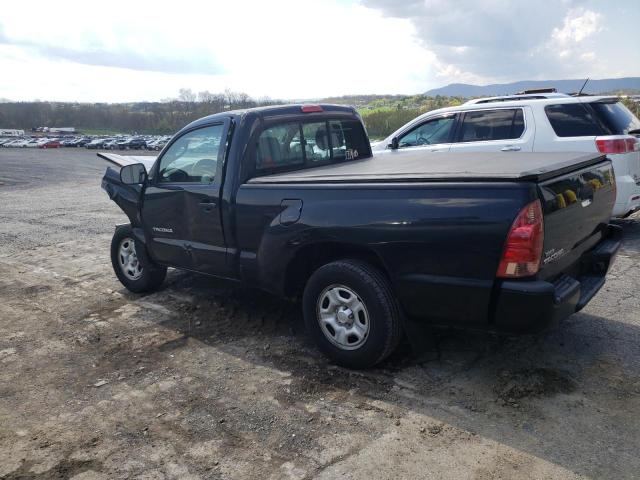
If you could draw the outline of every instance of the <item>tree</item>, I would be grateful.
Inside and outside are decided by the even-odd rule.
[[[196,100],[196,94],[189,88],[181,88],[179,91],[179,100],[183,102],[190,103],[194,103]]]

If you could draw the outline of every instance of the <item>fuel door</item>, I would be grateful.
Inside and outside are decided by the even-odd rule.
[[[286,226],[291,225],[295,223],[299,220],[301,213],[303,205],[302,200],[298,199],[283,199],[281,202],[280,224]]]

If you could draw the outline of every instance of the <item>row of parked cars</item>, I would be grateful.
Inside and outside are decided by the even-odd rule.
[[[159,151],[164,147],[171,137],[169,136],[123,136],[107,137],[85,136],[68,136],[59,138],[30,137],[10,138],[0,138],[0,147],[25,148],[41,148],[46,149],[50,148],[73,147],[78,148],[83,147],[89,149],[124,150],[150,150]]]
[[[60,141],[58,139],[40,138],[42,137],[35,138],[27,137],[29,138],[24,138],[0,138],[0,146],[5,147],[30,148],[58,148],[62,146]]]

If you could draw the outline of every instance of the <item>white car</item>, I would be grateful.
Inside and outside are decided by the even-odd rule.
[[[34,140],[30,138],[25,138],[27,139],[22,139],[12,143],[11,146],[13,147],[24,148],[30,143]]]
[[[36,139],[33,139],[28,143],[24,147],[31,148],[38,148],[42,145],[48,142],[50,140],[47,138],[40,138]]]
[[[640,121],[616,97],[594,96],[573,96],[551,92],[540,92],[528,94],[475,99],[455,107],[449,107],[428,112],[406,124],[384,140],[371,145],[375,155],[391,153],[407,149],[419,149],[431,152],[472,152],[489,151],[556,152],[561,151],[584,152],[600,152],[607,155],[612,161],[616,177],[617,197],[612,216],[624,217],[640,209]]]

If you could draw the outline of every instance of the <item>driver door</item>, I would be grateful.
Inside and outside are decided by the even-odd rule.
[[[449,114],[426,120],[408,131],[403,133],[398,136],[398,149],[403,150],[407,149],[414,150],[422,150],[434,152],[448,152],[451,147],[452,138],[456,119],[456,114]]]
[[[141,215],[150,254],[159,263],[220,276],[228,276],[227,250],[221,222],[220,207],[221,176],[225,153],[229,121],[225,120],[187,131],[173,141],[154,165],[149,183],[144,193]]]

